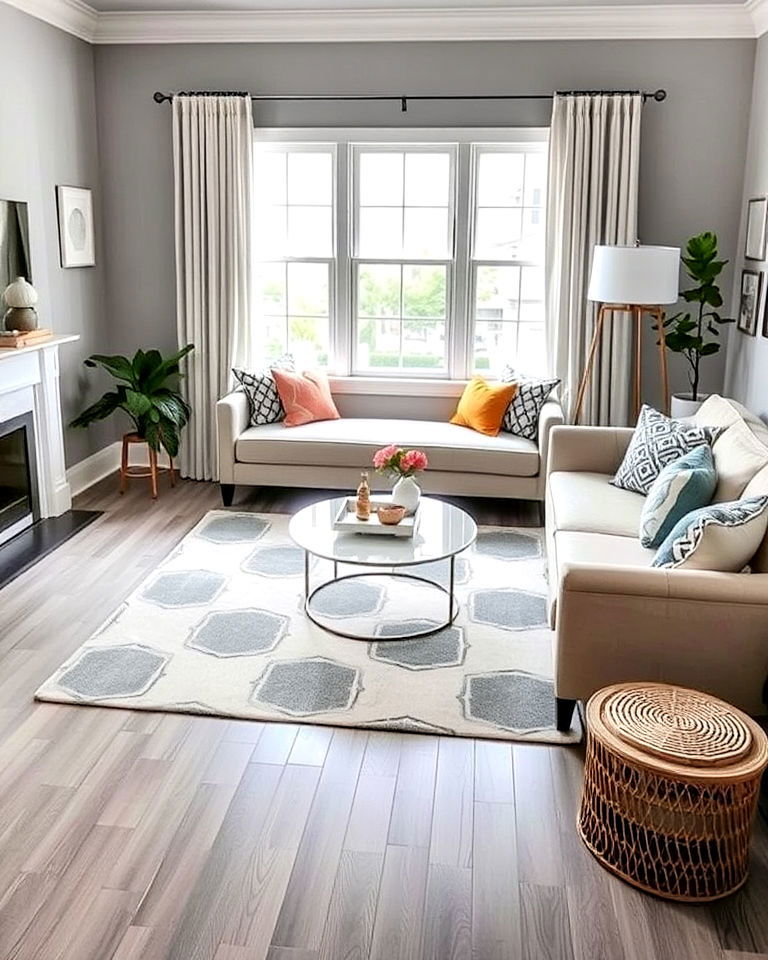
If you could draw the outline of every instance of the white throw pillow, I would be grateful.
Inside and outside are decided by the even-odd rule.
[[[768,527],[768,495],[728,503],[714,504],[694,511],[679,522],[658,550],[652,562],[653,567],[731,572],[741,571],[752,559],[766,534]]]
[[[750,482],[768,463],[768,448],[758,439],[745,421],[740,419],[727,428],[713,445],[713,454],[718,480],[713,502],[727,502],[736,500],[743,496],[745,490]]]

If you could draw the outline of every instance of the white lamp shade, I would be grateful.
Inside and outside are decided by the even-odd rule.
[[[680,249],[676,247],[648,246],[611,246],[595,245],[590,280],[587,296],[589,300],[614,304],[657,305],[674,303],[678,301]]]

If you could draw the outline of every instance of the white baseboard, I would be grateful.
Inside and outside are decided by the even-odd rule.
[[[67,469],[66,474],[71,490],[72,496],[76,496],[120,468],[121,442],[116,441]],[[128,462],[132,465],[148,466],[147,453],[146,447],[142,445],[132,445]],[[165,454],[161,454],[158,459],[159,464],[167,466],[169,460]]]

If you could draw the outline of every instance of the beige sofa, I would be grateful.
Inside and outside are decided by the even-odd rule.
[[[217,403],[219,477],[224,505],[231,505],[236,485],[273,485],[351,490],[357,484],[360,470],[370,467],[374,451],[391,442],[423,449],[429,457],[430,467],[418,480],[425,492],[430,493],[544,500],[549,436],[552,427],[563,422],[562,410],[557,400],[549,400],[543,407],[536,442],[503,432],[492,438],[448,422],[458,401],[455,396],[402,397],[343,394],[333,396],[343,418],[287,428],[281,423],[250,427],[247,397],[242,391],[234,391]],[[372,415],[386,408],[388,418]]]
[[[574,704],[607,684],[632,680],[666,681],[709,691],[755,715],[766,714],[765,694],[768,671],[768,537],[752,562],[752,574],[650,568],[655,551],[642,548],[637,534],[644,497],[612,486],[610,482],[626,451],[632,429],[559,427],[551,432],[547,498],[547,533],[551,620],[555,632],[555,682],[558,728],[569,728]],[[768,427],[738,404],[718,397],[710,400],[697,417],[703,424],[727,426],[744,419],[754,436],[768,448]],[[748,481],[739,496],[768,495],[768,467],[762,467]],[[739,473],[738,464],[725,465]]]

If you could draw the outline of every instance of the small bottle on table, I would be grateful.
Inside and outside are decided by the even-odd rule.
[[[361,472],[361,479],[357,490],[356,513],[357,520],[365,521],[369,520],[371,511],[370,490],[368,479],[368,472]]]

